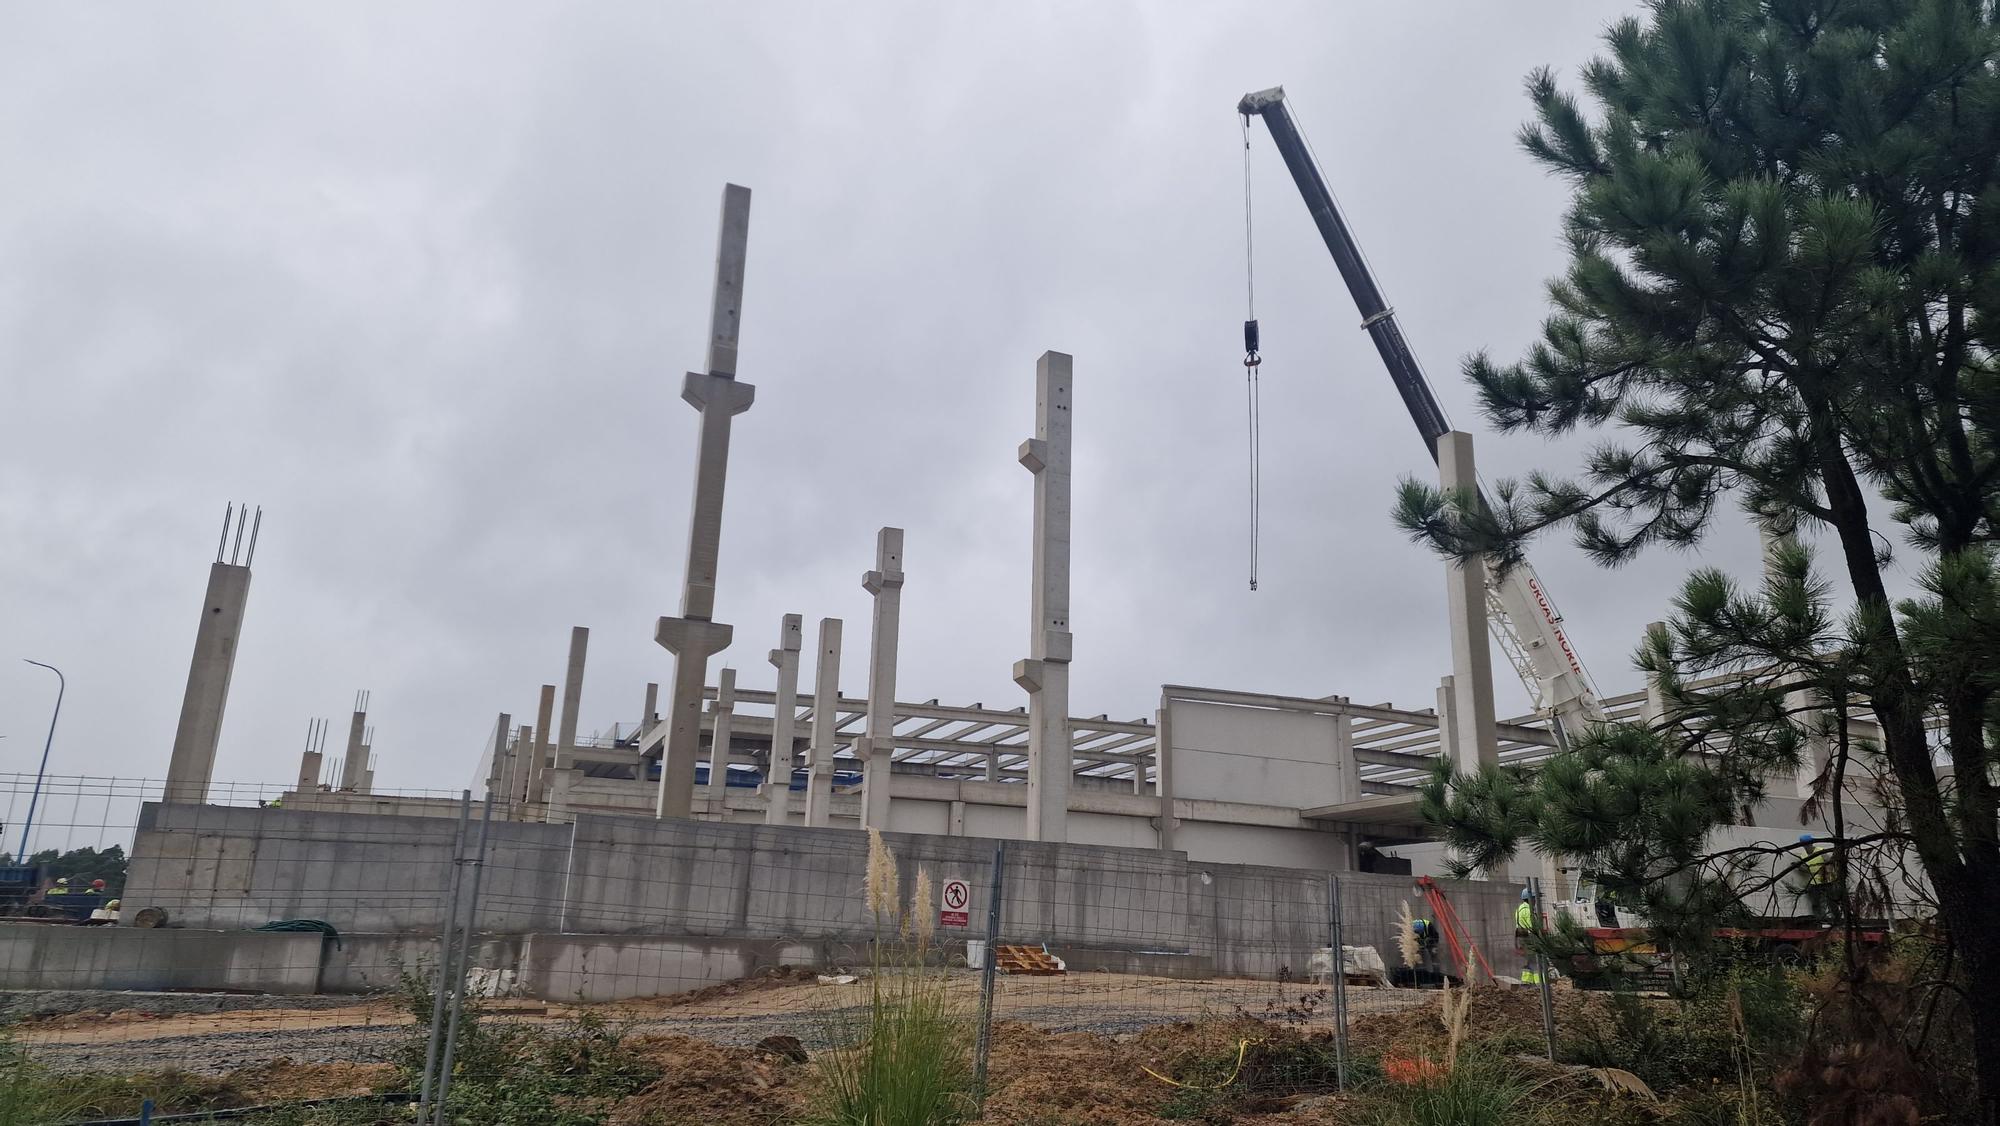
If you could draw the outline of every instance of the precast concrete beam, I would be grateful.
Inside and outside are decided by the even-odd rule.
[[[1453,687],[1458,736],[1451,753],[1456,766],[1467,771],[1499,763],[1484,564],[1476,560],[1470,564],[1454,559],[1447,561],[1447,601],[1452,658]],[[1439,438],[1436,449],[1442,486],[1449,493],[1475,492],[1478,485],[1471,434],[1452,430]]]
[[[889,829],[890,785],[895,719],[894,697],[896,682],[901,590],[904,584],[904,530],[885,526],[878,531],[876,568],[863,574],[862,586],[873,598],[868,704],[866,736],[856,742],[856,754],[863,760],[863,828]]]
[[[815,693],[813,698],[805,808],[806,825],[810,827],[827,827],[830,823],[836,731],[839,720],[839,700],[838,681],[840,669],[842,622],[839,618],[822,618],[819,624],[816,651]]]
[[[218,561],[211,566],[182,705],[171,754],[164,797],[167,802],[206,803],[247,599],[251,568]]]
[[[802,615],[786,613],[781,620],[779,646],[768,653],[768,659],[777,671],[770,751],[766,773],[766,820],[768,824],[785,824],[789,818],[791,780],[794,768],[794,733],[799,660],[802,647]]]

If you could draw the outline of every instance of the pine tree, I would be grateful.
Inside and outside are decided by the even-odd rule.
[[[1799,693],[1822,710],[1861,700],[1881,727],[1880,748],[1852,747],[1837,730],[1831,772],[1877,763],[1897,805],[1895,835],[1915,852],[1974,997],[2000,997],[2000,807],[1993,777],[2000,624],[1992,543],[2000,530],[2000,384],[1993,351],[2000,315],[2000,55],[1994,7],[1980,0],[1659,0],[1606,31],[1607,53],[1581,72],[1589,109],[1544,69],[1527,80],[1536,116],[1520,133],[1524,149],[1574,189],[1564,226],[1571,257],[1539,341],[1519,363],[1466,362],[1487,414],[1503,432],[1606,431],[1578,474],[1499,486],[1492,508],[1405,481],[1397,519],[1444,554],[1514,557],[1537,531],[1563,525],[1605,566],[1650,547],[1697,544],[1729,500],[1764,523],[1824,532],[1838,548],[1830,567],[1852,612],[1835,621],[1829,588],[1794,551],[1763,591],[1745,595],[1712,571],[1690,578],[1671,628],[1648,639],[1640,663],[1682,687],[1685,731],[1597,731],[1537,777],[1495,774],[1431,791],[1456,843],[1490,859],[1527,840],[1590,845],[1629,878],[1702,869],[1701,838],[1776,771],[1791,768],[1807,735]],[[2000,1122],[2000,1005],[1974,1006],[1974,1047],[1985,1122]],[[1729,909],[1715,881],[1688,875],[1633,887],[1655,900],[1678,894],[1688,918]],[[1883,575],[1897,539],[1924,560],[1926,596],[1894,607]],[[1701,668],[1766,671],[1724,694],[1685,690]],[[1687,754],[1696,737],[1723,752],[1705,765]]]

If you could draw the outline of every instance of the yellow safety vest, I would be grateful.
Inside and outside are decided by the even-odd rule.
[[[1517,928],[1524,930],[1529,930],[1533,929],[1534,916],[1530,902],[1524,901],[1518,905],[1515,917]]]
[[[1808,878],[1812,884],[1827,884],[1833,881],[1834,873],[1831,863],[1831,848],[1815,845],[1809,849],[1805,862]]]

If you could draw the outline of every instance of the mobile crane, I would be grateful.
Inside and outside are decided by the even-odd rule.
[[[1435,395],[1362,256],[1286,104],[1281,86],[1243,96],[1237,108],[1247,124],[1251,116],[1262,117],[1324,240],[1362,317],[1361,326],[1369,335],[1434,461],[1438,458],[1437,443],[1450,428]],[[1560,746],[1567,746],[1568,734],[1606,718],[1580,659],[1562,627],[1562,617],[1532,568],[1524,559],[1503,570],[1488,560],[1484,571],[1493,634],[1541,712],[1550,716]],[[1254,321],[1246,324],[1246,343],[1254,353]]]

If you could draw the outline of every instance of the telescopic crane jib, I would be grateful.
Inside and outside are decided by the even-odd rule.
[[[1262,117],[1362,317],[1361,326],[1369,335],[1434,461],[1439,440],[1450,430],[1448,421],[1365,261],[1287,105],[1281,86],[1243,96],[1237,107],[1247,126],[1250,117]],[[1605,718],[1587,674],[1562,627],[1562,618],[1530,565],[1524,559],[1503,570],[1486,561],[1486,586],[1495,635],[1540,710],[1552,716],[1559,741],[1567,742],[1565,731],[1578,731]],[[1245,325],[1247,337],[1255,333],[1254,323]]]

